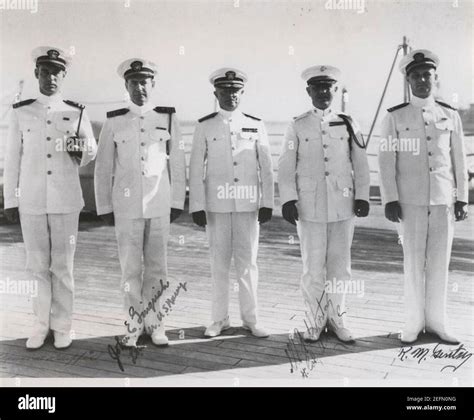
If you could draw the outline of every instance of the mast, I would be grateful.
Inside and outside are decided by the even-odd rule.
[[[344,114],[346,111],[346,106],[349,101],[348,91],[347,91],[346,87],[343,87],[342,91],[341,100],[341,110]]]
[[[411,50],[411,48],[408,43],[409,41],[407,37],[403,35],[403,44],[402,42],[403,55],[406,56]],[[405,77],[404,79],[404,102],[409,102],[410,98],[410,92],[408,83]]]

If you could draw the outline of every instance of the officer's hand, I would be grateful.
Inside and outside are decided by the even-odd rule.
[[[200,211],[196,212],[193,212],[192,214],[193,222],[199,226],[201,227],[205,227],[207,223],[207,220],[205,211]]]
[[[76,136],[72,136],[66,139],[66,150],[72,158],[82,159],[82,153],[84,144],[84,140]]]
[[[397,223],[401,221],[402,220],[402,216],[401,207],[398,201],[392,201],[394,202],[390,202],[385,205],[385,217],[389,220]]]
[[[175,220],[181,215],[183,210],[174,208],[171,208],[170,219],[170,223],[171,223]]]
[[[271,220],[272,216],[272,210],[273,209],[264,207],[259,209],[258,219],[258,223],[263,224]]]
[[[368,202],[364,200],[356,199],[354,205],[354,212],[357,217],[367,217],[369,213],[370,206]]]
[[[287,202],[283,204],[282,211],[283,218],[290,223],[294,225],[296,225],[296,221],[298,220],[298,211],[296,207],[296,200],[292,200]]]
[[[467,203],[460,201],[456,201],[455,204],[455,220],[457,221],[461,221],[467,218],[468,216]]]
[[[18,207],[16,207],[12,208],[4,209],[4,214],[8,222],[13,224],[18,223],[19,219],[19,214]]]
[[[112,211],[111,213],[109,213],[101,215],[102,220],[108,225],[110,226],[114,226],[115,225],[114,214]]]

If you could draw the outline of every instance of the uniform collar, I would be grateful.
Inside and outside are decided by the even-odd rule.
[[[417,97],[413,95],[410,102],[412,105],[419,108],[433,106],[435,105],[435,100],[432,94],[428,98],[423,98]]]
[[[313,112],[318,116],[321,118],[326,117],[329,115],[333,114],[331,113],[333,112],[331,107],[329,107],[324,110],[316,108],[313,108]]]
[[[63,99],[62,100],[62,95],[59,93],[54,95],[48,96],[40,93],[39,98],[38,96],[37,101],[43,105],[55,105],[61,103]]]
[[[155,107],[153,103],[149,102],[148,102],[142,106],[139,106],[130,101],[129,108],[131,112],[138,115],[142,115],[150,111]]]
[[[232,118],[238,117],[242,115],[242,112],[238,109],[237,109],[233,111],[228,111],[221,108],[220,108],[218,112],[218,113],[224,120],[228,120]]]

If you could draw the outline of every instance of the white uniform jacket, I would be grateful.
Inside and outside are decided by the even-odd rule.
[[[145,106],[143,107],[131,106],[129,107],[109,112],[101,132],[95,170],[95,188],[97,211],[98,215],[114,212],[115,216],[127,218],[150,218],[168,215],[171,208],[184,209],[186,183],[185,176],[185,153],[178,122],[174,112],[174,108]]]
[[[82,105],[69,101],[63,101],[60,95],[49,96],[42,95],[38,98],[27,100],[14,104],[8,132],[5,154],[4,187],[5,208],[19,207],[20,212],[35,215],[79,212],[84,206],[78,168],[85,165],[95,158],[97,147],[90,122],[85,112],[83,112],[79,135],[86,141],[81,161],[72,158],[66,150],[66,138],[76,135]]]
[[[462,125],[460,117],[456,110],[445,104],[431,100],[422,101],[414,96],[412,102],[390,108],[382,124],[382,135],[379,154],[380,178],[382,198],[384,203],[395,201],[413,205],[451,205],[457,200],[468,202],[468,182]]]
[[[306,221],[323,223],[340,221],[353,217],[354,199],[369,200],[370,178],[366,150],[353,143],[350,147],[349,134],[343,119],[331,110],[324,111],[313,109],[295,118],[290,124],[286,132],[281,154],[279,159],[278,180],[279,190],[282,204],[289,201],[298,200],[299,219]],[[360,137],[360,132],[356,123],[351,122],[356,134]]]
[[[266,130],[263,122],[259,119],[237,111],[230,113],[222,110],[200,119],[195,129],[190,164],[190,213],[203,210],[222,213],[233,212],[247,212],[256,211],[261,207],[273,208],[274,190],[273,170],[270,147]]]

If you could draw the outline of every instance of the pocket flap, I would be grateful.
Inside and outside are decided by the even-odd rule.
[[[451,119],[448,119],[444,120],[440,120],[436,122],[435,123],[436,128],[440,130],[447,131],[452,131],[454,127],[453,126],[453,122]]]

